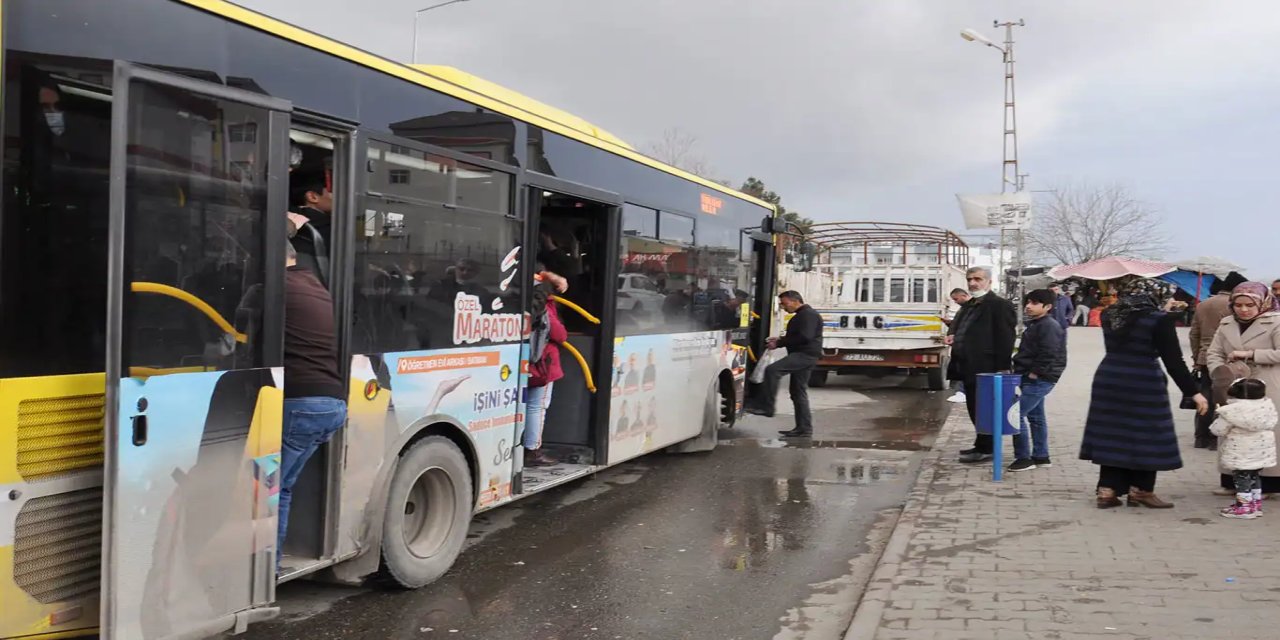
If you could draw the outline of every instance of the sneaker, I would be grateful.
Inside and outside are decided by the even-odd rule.
[[[1261,499],[1252,500],[1252,504],[1256,517],[1263,517],[1262,503]]]
[[[970,464],[993,460],[993,455],[990,453],[985,453],[974,450],[967,450],[961,452],[959,456],[959,462]]]
[[[1031,459],[1017,459],[1007,467],[1007,471],[1012,472],[1018,472],[1036,469],[1038,465]]]
[[[1042,458],[1031,458],[1037,468],[1050,468],[1052,465],[1051,461],[1049,457]]]
[[[1238,519],[1253,519],[1259,517],[1251,501],[1248,503],[1234,503],[1230,506],[1224,508],[1220,511],[1220,515],[1227,518]]]
[[[962,403],[966,402],[966,397],[965,393],[961,391],[956,393],[947,399],[948,402],[953,403]]]

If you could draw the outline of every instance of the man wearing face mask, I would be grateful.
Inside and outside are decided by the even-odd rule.
[[[984,267],[972,267],[966,273],[967,285],[972,298],[966,302],[954,321],[950,337],[953,363],[963,382],[967,408],[971,420],[976,426],[977,374],[1011,371],[1017,313],[1012,304],[991,291],[991,270]],[[972,463],[992,460],[993,441],[991,434],[976,434],[973,448],[960,452],[959,462]]]
[[[46,125],[51,133],[55,136],[62,136],[66,131],[65,118],[65,112],[60,108],[61,97],[59,92],[56,88],[49,86],[39,88],[39,101]]]

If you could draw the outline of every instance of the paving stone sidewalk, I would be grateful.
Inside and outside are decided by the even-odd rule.
[[[1159,476],[1155,492],[1176,504],[1175,509],[1095,508],[1093,498],[1097,466],[1077,459],[1093,373],[1104,352],[1099,329],[1078,328],[1070,332],[1069,370],[1047,402],[1053,467],[1006,475],[1002,483],[991,482],[991,464],[973,466],[956,463],[956,452],[971,445],[972,433],[963,405],[957,405],[936,446],[936,457],[926,465],[860,605],[846,640],[1005,639],[1280,639],[1280,499],[1266,501],[1269,517],[1250,521],[1227,520],[1216,513],[1229,499],[1209,494],[1217,485],[1216,454],[1192,448],[1191,412],[1175,410],[1185,467]]]

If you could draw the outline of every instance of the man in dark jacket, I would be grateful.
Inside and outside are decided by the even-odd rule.
[[[1069,296],[1066,295],[1060,285],[1054,285],[1051,290],[1055,297],[1052,307],[1051,315],[1062,327],[1064,331],[1070,327],[1074,312],[1074,304]]]
[[[790,374],[789,390],[794,405],[796,425],[793,430],[779,432],[785,437],[811,437],[813,428],[807,390],[811,373],[822,353],[823,322],[820,314],[804,302],[802,296],[797,291],[787,290],[778,295],[781,308],[794,315],[788,323],[785,336],[768,339],[768,349],[787,348],[788,355],[769,365],[765,372],[762,397],[759,405],[746,409],[751,413],[771,417],[775,414],[777,390],[782,376]]]
[[[973,267],[968,270],[966,276],[968,288],[973,297],[965,305],[965,309],[953,323],[955,330],[949,337],[952,345],[952,356],[957,372],[963,381],[967,407],[971,420],[976,422],[977,374],[1009,371],[1015,338],[1016,312],[1012,304],[991,291],[991,270],[984,267]],[[976,434],[973,448],[961,452],[959,461],[970,463],[991,460],[993,444],[991,434]]]
[[[1047,440],[1048,434],[1044,403],[1065,369],[1067,356],[1064,329],[1056,316],[1054,307],[1061,295],[1050,290],[1040,289],[1028,293],[1024,300],[1025,305],[1026,325],[1018,352],[1013,358],[1013,371],[1022,376],[1019,406],[1021,416],[1020,433],[1014,436],[1015,461],[1007,468],[1011,473],[1051,466]]]
[[[298,254],[298,264],[310,270],[324,286],[328,286],[330,275],[330,257],[333,199],[324,168],[298,169],[290,177],[290,216],[297,230],[290,242]]]
[[[310,267],[298,265],[298,256],[292,245],[286,245],[287,265],[285,277],[284,398],[279,491],[277,560],[282,553],[288,524],[292,490],[309,458],[345,424],[347,412],[345,400],[347,385],[340,375],[333,304],[330,294]]]

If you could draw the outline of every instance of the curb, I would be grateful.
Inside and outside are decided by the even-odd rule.
[[[968,416],[962,405],[956,405],[951,411],[935,439],[933,450],[921,463],[921,471],[909,492],[901,513],[858,604],[843,640],[873,640],[880,626],[884,611],[892,593],[894,580],[897,576],[910,541],[916,531],[923,509],[945,452],[943,448],[957,428],[962,425],[968,425]]]

